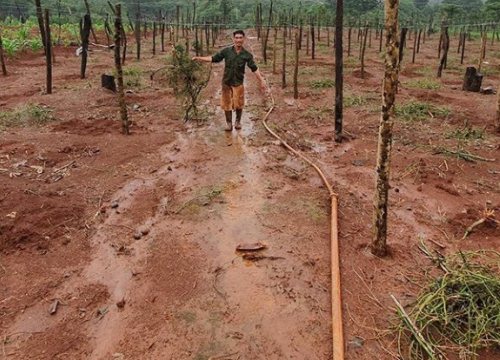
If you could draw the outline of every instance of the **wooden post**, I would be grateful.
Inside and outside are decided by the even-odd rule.
[[[349,27],[348,32],[348,43],[347,54],[349,58],[351,55],[351,47],[352,31],[352,27]]]
[[[156,55],[156,44],[157,26],[157,22],[155,21],[153,21],[153,39],[152,50],[153,56]]]
[[[40,34],[42,42],[44,48],[44,52],[46,52],[46,40],[45,27],[44,23],[43,14],[41,6],[41,1],[39,0],[35,0],[36,10],[36,14],[38,22]]]
[[[299,59],[299,42],[298,35],[299,34],[295,33],[295,54],[294,75],[293,79],[294,89],[294,99],[298,99],[299,95],[298,90],[298,79]]]
[[[403,59],[404,53],[404,49],[406,45],[406,37],[408,32],[408,28],[402,28],[400,37],[399,48],[399,66],[400,68]]]
[[[118,102],[120,110],[120,114],[122,123],[122,130],[125,135],[127,135],[130,133],[129,129],[129,125],[127,109],[125,99],[123,76],[123,71],[121,61],[121,54],[120,49],[122,29],[121,9],[121,5],[117,3],[115,10],[115,43],[114,54],[115,66],[117,77],[117,88]]]
[[[442,38],[442,54],[439,65],[437,75],[438,78],[441,78],[443,69],[446,67],[447,59],[449,48],[449,38],[448,27],[444,25],[443,29]]]
[[[309,35],[310,31],[306,31],[306,55],[309,55],[310,51],[309,52],[310,46],[310,39]]]
[[[481,46],[479,59],[478,66],[478,72],[481,72],[483,61],[484,63],[486,52],[487,34],[487,33],[485,30],[482,35],[481,42]]]
[[[500,85],[497,90],[497,107],[496,120],[495,125],[497,133],[498,132],[500,132]]]
[[[276,26],[274,29],[273,49],[273,74],[276,74],[277,72],[276,68],[277,60],[277,44],[278,30]],[[300,40],[299,41],[300,43]]]
[[[88,15],[91,16],[90,7],[88,3],[88,0],[84,0],[85,5],[86,9]],[[91,27],[91,32],[95,43],[98,43],[98,41],[94,30],[92,26]]]
[[[422,30],[421,28],[418,32],[417,48],[417,54],[421,53],[420,52],[421,37],[422,35]]]
[[[315,58],[315,42],[316,44],[315,35],[315,27],[314,20],[311,20],[311,24],[310,29],[311,27],[311,34],[310,32],[311,38],[311,57],[313,61]]]
[[[45,17],[44,21],[45,25],[46,45],[46,88],[47,94],[52,94],[52,46],[51,41],[50,24],[50,20],[49,9],[45,9]]]
[[[269,36],[270,29],[272,21],[273,13],[273,1],[271,0],[270,6],[268,19],[268,23],[265,35],[263,42],[263,55],[264,63],[267,64],[267,48]]]
[[[387,255],[387,228],[388,200],[390,172],[390,158],[392,147],[392,134],[393,122],[392,115],[395,102],[396,90],[398,79],[399,45],[398,32],[398,16],[399,0],[385,0],[385,17],[386,41],[385,72],[383,86],[382,110],[379,129],[376,172],[377,176],[376,182],[374,202],[373,229],[373,239],[371,247],[371,251],[374,255],[382,257]]]
[[[343,122],[343,4],[344,0],[337,0],[336,9],[335,47],[335,128],[334,141],[341,143],[343,138],[342,132]]]
[[[2,70],[2,72],[3,76],[7,76],[7,72],[4,55],[3,45],[1,31],[2,30],[0,26],[0,63]]]
[[[91,18],[89,14],[85,14],[83,20],[80,20],[80,32],[82,47],[81,61],[80,74],[80,78],[83,79],[85,78],[87,62],[88,54],[89,40],[91,25]]]
[[[283,40],[282,59],[282,88],[285,88],[286,86],[286,40],[287,30],[286,25],[283,25]]]
[[[141,14],[140,2],[141,1],[137,0],[136,16],[135,23],[135,29],[136,51],[136,56],[137,60],[140,60],[141,52],[141,26],[140,22]]]
[[[380,54],[382,52],[383,44],[383,26],[380,30],[379,39],[379,50]]]
[[[413,42],[413,46],[412,63],[415,63],[416,55],[417,51],[417,47],[418,35],[417,30],[415,30]]]
[[[366,27],[363,32],[362,37],[363,35],[362,39],[361,58],[361,78],[364,79],[365,77],[365,55],[367,42],[368,34],[368,27]]]
[[[165,50],[165,29],[165,23],[166,21],[164,17],[162,14],[161,9],[159,15],[160,15],[161,27],[161,52],[164,52]]]
[[[461,64],[465,63],[464,62],[465,47],[467,40],[467,33],[464,29],[464,31],[462,35],[462,39],[461,56]]]
[[[180,5],[176,5],[176,26],[175,41],[176,45],[179,41],[179,36],[180,18]]]

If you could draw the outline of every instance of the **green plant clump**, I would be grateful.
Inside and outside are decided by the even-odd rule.
[[[55,120],[51,109],[47,107],[35,104],[27,104],[12,110],[0,112],[0,129],[11,127],[22,126],[37,126],[42,125],[48,122]]]
[[[484,129],[480,128],[467,127],[465,128],[457,129],[446,133],[446,138],[451,139],[449,138],[454,138],[458,140],[477,140],[484,139]]]
[[[311,88],[316,89],[318,89],[331,88],[335,86],[335,81],[331,79],[321,79],[319,80],[315,80],[310,83]]]
[[[179,45],[175,47],[171,60],[171,67],[168,72],[168,82],[173,89],[176,96],[181,99],[184,112],[184,121],[186,122],[196,117],[200,113],[198,109],[201,91],[206,87],[210,79],[210,70],[203,65],[191,59],[188,51],[183,47]]]
[[[436,90],[440,89],[441,88],[441,84],[437,81],[430,79],[424,78],[426,79],[413,80],[408,82],[407,85],[408,87],[417,89]]]
[[[447,108],[434,105],[429,103],[414,101],[409,102],[405,103],[400,106],[396,106],[395,113],[397,117],[404,121],[421,121],[426,120],[429,118],[437,117],[440,118],[445,118],[450,115],[451,111]]]
[[[438,257],[434,259],[444,271],[444,275],[435,279],[425,287],[407,313],[400,307],[398,311],[400,322],[398,329],[398,338],[400,356],[404,359],[446,359],[449,353],[459,354],[460,359],[474,359],[477,355],[477,351],[481,349],[500,346],[500,254],[492,251],[475,252],[459,253],[446,258]]]

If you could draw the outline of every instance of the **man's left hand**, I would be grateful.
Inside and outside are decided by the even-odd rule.
[[[268,90],[267,85],[265,82],[266,81],[262,81],[260,84],[260,88],[263,93],[267,93]]]

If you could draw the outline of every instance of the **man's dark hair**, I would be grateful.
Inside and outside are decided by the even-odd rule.
[[[245,36],[245,32],[242,30],[237,30],[233,32],[233,37],[234,37],[239,34],[241,34],[244,38]]]

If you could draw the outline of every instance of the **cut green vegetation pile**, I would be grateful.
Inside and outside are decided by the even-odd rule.
[[[400,323],[398,328],[400,356],[404,359],[446,359],[449,354],[453,353],[458,355],[460,359],[474,359],[477,355],[477,351],[486,348],[494,348],[500,346],[500,253],[490,251],[475,253],[461,253],[445,258],[441,257],[436,259],[444,273],[424,288],[408,313],[398,304],[398,314],[400,318]]]

